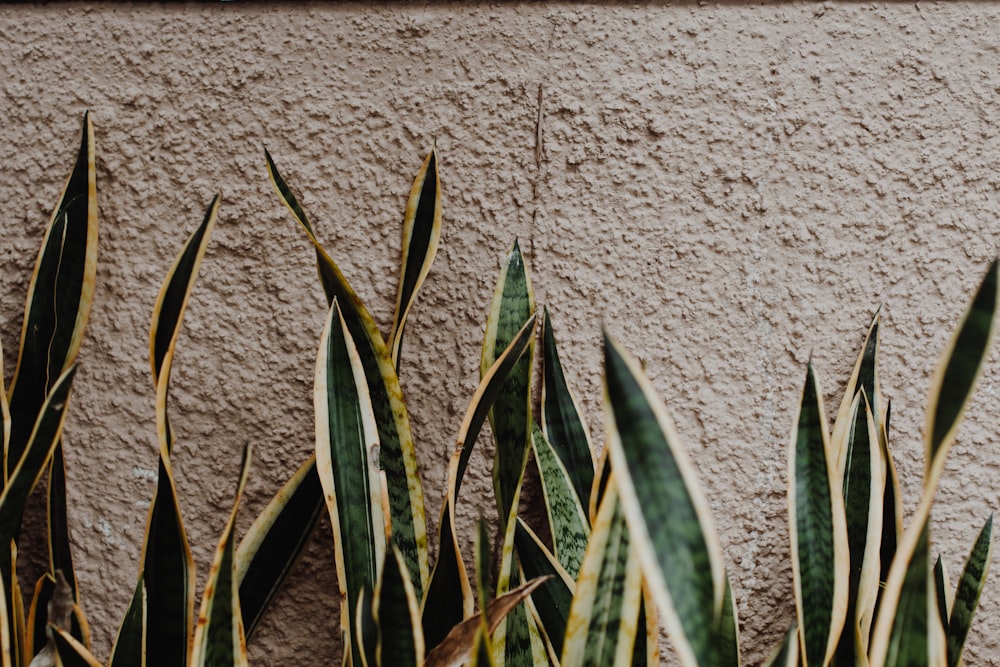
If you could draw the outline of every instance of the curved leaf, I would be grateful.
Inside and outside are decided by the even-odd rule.
[[[248,639],[252,636],[267,608],[300,557],[325,507],[324,494],[316,468],[315,452],[279,491],[256,519],[240,543],[236,553],[236,571],[245,632]]]
[[[86,113],[83,119],[82,137],[76,161],[51,218],[45,235],[28,289],[18,361],[9,392],[9,407],[12,419],[8,447],[5,451],[4,483],[18,463],[46,397],[56,381],[75,361],[92,305],[96,274],[98,238],[94,134],[90,116]]]
[[[717,664],[719,649],[717,634],[724,599],[725,583],[721,552],[706,501],[697,483],[695,474],[665,408],[634,359],[628,356],[615,341],[606,333],[604,346],[608,443],[613,478],[617,486],[631,535],[637,546],[649,585],[683,663],[688,666]]]
[[[391,517],[392,539],[406,560],[418,597],[423,595],[428,582],[429,572],[424,501],[408,414],[392,358],[375,322],[336,264],[319,242],[303,209],[278,171],[269,153],[265,152],[269,175],[279,195],[314,245],[319,273],[328,301],[338,298],[342,313],[363,365],[378,428],[380,447],[379,464],[385,475]]]
[[[416,294],[429,272],[438,247],[441,230],[441,205],[440,184],[438,176],[436,149],[432,147],[416,177],[408,199],[403,221],[401,271],[392,330],[388,340],[392,361],[395,367],[399,368],[403,334],[407,317],[415,299]]]
[[[154,308],[150,336],[150,364],[156,392],[157,434],[159,449],[157,488],[150,505],[141,559],[140,579],[145,584],[147,613],[146,653],[164,667],[186,667],[194,615],[195,577],[193,562],[180,512],[170,457],[173,445],[173,436],[167,412],[169,382],[174,352],[182,320],[218,214],[220,198],[215,196],[209,206],[202,222],[188,238],[175,260],[162,285]]]
[[[991,344],[994,330],[994,320],[998,305],[998,260],[994,259],[952,337],[935,372],[928,401],[927,422],[925,431],[928,473],[928,481],[935,485],[944,465],[944,459],[955,437],[956,431]]]
[[[467,409],[457,437],[456,450],[449,461],[448,482],[445,501],[439,525],[439,547],[438,556],[422,605],[422,621],[426,645],[429,650],[435,648],[455,625],[472,614],[473,603],[471,589],[459,549],[453,519],[462,481],[476,440],[489,411],[505,380],[533,339],[536,318],[532,316],[482,379]]]
[[[474,646],[476,634],[481,629],[482,619],[477,614],[453,628],[446,638],[427,655],[425,667],[457,667],[467,661]],[[544,579],[533,579],[492,601],[486,611],[488,631],[492,633],[507,614],[530,595],[543,583]]]

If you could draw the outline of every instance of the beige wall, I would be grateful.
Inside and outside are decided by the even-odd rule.
[[[481,328],[500,257],[517,237],[528,255],[538,300],[551,310],[570,376],[601,442],[599,341],[601,321],[643,359],[684,434],[715,511],[738,599],[747,662],[764,658],[793,615],[784,502],[785,444],[809,354],[825,380],[828,405],[834,404],[874,307],[884,303],[883,382],[893,405],[894,444],[909,511],[915,505],[922,465],[920,433],[929,374],[954,322],[997,246],[1000,205],[1000,7],[989,4],[783,4],[766,6],[499,4],[434,5],[7,6],[0,10],[0,96],[2,331],[10,376],[26,286],[41,233],[71,161],[82,111],[91,109],[97,133],[101,236],[99,284],[67,432],[75,554],[98,654],[104,657],[132,587],[155,470],[153,391],[147,361],[147,328],[159,281],[215,191],[223,192],[222,216],[185,324],[175,364],[172,413],[179,439],[174,462],[201,583],[229,506],[242,442],[257,445],[243,527],[311,448],[311,371],[324,309],[307,243],[271,190],[261,155],[265,143],[309,209],[325,242],[384,327],[392,316],[402,208],[412,177],[433,140],[439,147],[444,194],[443,246],[411,323],[401,382],[410,401],[432,524],[436,522],[446,455],[476,381]],[[935,514],[935,538],[955,576],[975,534],[1000,497],[1000,364],[993,354],[949,465]],[[296,654],[314,665],[337,653],[331,538],[325,529],[251,650],[255,665],[287,665]],[[987,587],[967,663],[995,665],[1000,649],[1000,587],[993,578]],[[467,516],[491,507],[485,458],[478,458],[468,483]]]

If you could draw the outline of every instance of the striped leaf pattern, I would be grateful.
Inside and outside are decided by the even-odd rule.
[[[20,459],[42,406],[55,381],[74,363],[91,309],[96,277],[98,230],[94,133],[90,115],[85,113],[81,140],[75,164],[49,222],[29,286],[22,328],[19,356],[8,396],[11,421],[3,478],[5,483]]]
[[[407,202],[403,221],[401,273],[392,328],[388,341],[393,364],[399,369],[403,336],[406,320],[417,293],[429,272],[439,244],[441,229],[441,195],[436,152],[433,148],[425,159],[416,177]]]
[[[590,534],[589,519],[574,489],[573,482],[565,466],[548,440],[537,424],[533,424],[532,435],[533,450],[541,481],[553,544],[553,550],[561,565],[574,579],[579,571]]]
[[[970,553],[963,569],[947,623],[943,624],[947,629],[947,651],[948,667],[956,667],[960,664],[962,653],[971,625],[972,618],[976,609],[992,561],[992,514],[982,528]]]
[[[386,557],[375,596],[374,613],[378,630],[378,641],[377,664],[387,667],[417,667],[423,663],[425,650],[423,635],[420,624],[419,605],[402,556],[393,544],[386,552]]]
[[[244,627],[247,638],[251,638],[267,607],[278,591],[302,553],[325,507],[322,487],[316,467],[315,452],[279,491],[256,519],[241,542],[236,553],[236,577],[238,582]]]
[[[717,636],[725,593],[725,581],[721,553],[707,503],[700,490],[693,471],[666,410],[636,361],[627,355],[616,341],[606,334],[604,347],[608,441],[613,475],[631,535],[639,550],[645,576],[683,663],[689,667],[718,664],[719,642]]]
[[[571,606],[560,664],[566,667],[614,665],[618,667],[633,665],[633,653],[641,603],[642,580],[637,549],[631,543],[617,492],[613,480],[604,495],[576,586],[576,592]]]
[[[477,438],[491,408],[505,381],[533,339],[536,319],[533,315],[524,325],[512,341],[483,377],[467,409],[457,437],[456,447],[449,464],[447,492],[439,526],[438,555],[422,607],[422,619],[425,641],[429,651],[445,639],[451,627],[472,615],[473,602],[468,577],[459,549],[453,519],[462,481]]]
[[[831,460],[822,397],[814,371],[810,363],[789,449],[789,507],[793,570],[800,642],[805,665],[825,666],[831,659],[844,624],[847,607],[848,563],[846,520],[842,492],[834,464]]]
[[[567,382],[559,356],[552,324],[547,309],[544,309],[542,336],[543,343],[541,399],[542,431],[565,469],[574,489],[580,506],[589,508],[591,488],[593,484],[595,465],[591,440],[576,400]]]
[[[406,560],[417,595],[422,596],[428,581],[429,571],[423,494],[407,410],[393,360],[386,344],[374,320],[335,262],[318,241],[311,223],[289,187],[278,171],[269,153],[265,152],[269,175],[278,194],[305,232],[315,249],[319,274],[329,303],[337,297],[348,330],[356,346],[363,366],[378,430],[379,444],[379,464],[386,477],[393,540]]]
[[[380,475],[378,468],[378,435],[360,358],[349,333],[338,300],[334,299],[321,340],[316,366],[314,397],[316,420],[316,451],[317,469],[326,500],[334,534],[338,581],[343,601],[341,620],[345,635],[351,639],[354,666],[361,667],[362,659],[356,640],[356,630],[349,622],[358,606],[362,590],[371,591],[375,588],[378,568],[385,555],[385,519],[383,513]]]

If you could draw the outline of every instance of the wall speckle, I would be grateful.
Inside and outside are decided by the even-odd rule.
[[[89,108],[96,127],[101,231],[98,288],[66,431],[70,510],[81,588],[98,655],[105,657],[134,585],[155,460],[154,394],[148,363],[148,325],[160,280],[215,192],[223,193],[219,223],[180,335],[171,388],[177,484],[202,587],[231,500],[242,444],[252,440],[256,455],[238,528],[243,531],[312,446],[312,368],[325,310],[308,243],[270,189],[261,148],[266,145],[317,225],[319,235],[385,331],[393,312],[402,212],[412,178],[433,141],[439,149],[444,203],[443,245],[410,320],[400,382],[411,406],[431,530],[435,531],[448,451],[476,382],[482,326],[501,257],[518,237],[527,256],[538,302],[549,307],[571,384],[581,399],[597,443],[603,444],[599,347],[602,323],[642,360],[677,421],[713,506],[739,606],[745,664],[759,664],[793,618],[785,497],[785,448],[806,361],[811,355],[833,407],[875,307],[884,306],[883,385],[892,402],[895,452],[908,514],[920,489],[922,411],[934,362],[982,271],[998,250],[1000,202],[1000,6],[965,2],[940,4],[621,5],[546,4],[142,5],[121,4],[10,6],[0,16],[0,108],[4,112],[0,331],[7,350],[16,350],[23,300],[41,234],[69,168],[80,116]],[[956,574],[981,523],[1000,503],[998,356],[993,354],[947,467],[934,515],[934,542]],[[255,665],[285,665],[308,648],[317,665],[339,659],[331,528],[325,524],[250,648]],[[1000,588],[990,580],[970,639],[967,664],[990,664],[1000,652]],[[489,448],[483,440],[466,486],[489,498]],[[480,506],[464,500],[460,514],[471,524]]]

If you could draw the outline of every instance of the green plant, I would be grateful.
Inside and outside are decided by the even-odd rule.
[[[998,262],[994,260],[955,331],[932,380],[925,431],[926,473],[920,503],[905,532],[902,526],[898,484],[888,445],[890,406],[883,397],[878,377],[879,319],[876,313],[838,411],[831,435],[827,428],[817,377],[810,363],[789,448],[789,507],[797,620],[768,664],[779,665],[953,666],[960,664],[962,649],[990,561],[992,520],[987,520],[970,554],[952,602],[941,563],[933,567],[929,555],[929,517],[935,491],[967,403],[991,344],[997,309]],[[665,409],[635,361],[609,336],[604,343],[610,448],[632,537],[642,545],[642,558],[652,591],[685,665],[739,665],[738,656],[727,649],[735,635],[720,548],[693,471]],[[678,568],[677,562],[696,563],[693,569]]]
[[[220,209],[217,196],[177,256],[157,297],[150,336],[150,359],[156,399],[159,475],[148,517],[138,580],[112,650],[109,667],[247,665],[246,645],[325,510],[332,518],[345,665],[657,665],[659,611],[685,665],[728,667],[741,664],[736,608],[708,507],[665,408],[636,362],[608,335],[604,345],[608,442],[599,461],[561,364],[549,312],[537,314],[529,273],[516,241],[503,264],[487,318],[478,386],[458,430],[438,530],[438,559],[431,568],[417,455],[398,373],[407,318],[436,253],[442,221],[436,150],[431,151],[418,172],[404,214],[401,268],[393,324],[385,337],[316,234],[312,224],[267,153],[267,167],[276,191],[312,242],[328,306],[315,366],[316,451],[274,497],[237,546],[234,522],[250,467],[251,447],[245,447],[233,508],[218,545],[196,618],[193,566],[172,476],[173,433],[168,415],[169,379],[180,326]],[[993,335],[999,266],[994,261],[954,335],[932,383],[926,439],[927,473],[921,502],[908,530],[902,531],[899,491],[888,443],[890,408],[878,382],[879,318],[874,318],[829,434],[816,377],[810,363],[789,449],[789,501],[797,620],[769,665],[960,665],[962,648],[990,561],[992,520],[981,530],[952,601],[943,566],[928,559],[929,511],[944,462]],[[0,534],[11,547],[0,560],[0,667],[100,666],[89,650],[89,630],[80,605],[69,549],[61,436],[79,345],[92,301],[96,265],[97,211],[92,127],[86,115],[78,159],[47,230],[28,294],[17,369],[10,390],[2,393],[4,451]],[[476,526],[473,577],[469,577],[455,520],[463,480],[482,426],[489,419],[494,440],[493,483],[500,537],[496,572],[485,521]],[[16,575],[17,546],[26,497],[47,470],[49,570],[37,584],[26,615]],[[532,457],[539,472],[551,540],[546,544],[517,513],[526,469]],[[540,363],[537,406],[531,401],[535,362]],[[534,351],[538,319],[541,352]]]
[[[0,603],[0,665],[24,666],[51,641],[57,647],[67,644],[87,644],[90,634],[80,603],[68,540],[63,449],[61,434],[76,368],[75,361],[92,304],[97,256],[97,213],[94,138],[89,114],[84,116],[81,142],[74,165],[49,222],[28,289],[16,371],[9,389],[0,390],[0,405],[3,415],[3,465],[0,501]],[[28,497],[40,479],[48,474],[47,522],[48,570],[38,581],[26,611],[17,576],[18,545],[22,542],[22,522]],[[51,602],[58,595],[55,606],[64,629],[46,638]],[[55,649],[49,645],[47,655]]]

